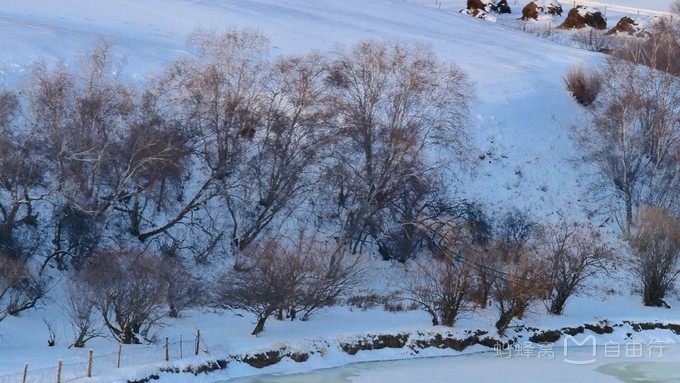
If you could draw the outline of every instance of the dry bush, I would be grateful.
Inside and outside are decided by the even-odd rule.
[[[362,272],[359,267],[360,258],[355,256],[350,257],[342,247],[336,247],[331,251],[313,243],[302,242],[304,246],[298,246],[297,252],[304,257],[305,267],[309,269],[309,276],[294,294],[289,304],[289,315],[293,320],[299,312],[301,320],[307,320],[311,314],[320,309],[337,303],[339,299],[358,285],[361,279]]]
[[[91,295],[95,308],[101,313],[104,324],[116,338],[127,344],[134,343],[141,343],[142,340],[151,341],[151,329],[163,324],[163,320],[168,317],[167,300],[168,286],[163,275],[165,267],[162,260],[149,252],[123,248],[115,251],[101,251],[92,256],[90,261],[76,276]]]
[[[567,299],[574,294],[579,293],[589,279],[594,278],[603,273],[612,265],[612,251],[602,240],[600,233],[592,226],[568,221],[561,219],[558,223],[540,225],[537,229],[538,237],[537,250],[546,263],[547,281],[547,294],[546,299],[548,311],[555,315],[562,315]]]
[[[626,238],[632,250],[632,256],[630,260],[633,274],[638,278],[641,285],[644,305],[660,307],[667,305],[664,299],[668,292],[673,288],[680,273],[680,220],[663,209],[658,207],[646,206],[639,210],[634,223],[633,228]]]
[[[262,244],[247,251],[247,259],[235,269],[231,270],[221,277],[216,293],[216,301],[219,305],[233,309],[240,309],[256,314],[257,322],[252,334],[256,335],[263,331],[266,320],[277,312],[281,320],[285,309],[288,313],[292,320],[300,313],[303,321],[314,311],[332,304],[357,285],[360,275],[357,257],[347,258],[342,247],[335,247],[329,250],[315,243],[315,239],[301,236],[295,244],[286,243],[281,239],[267,239]]]
[[[491,288],[491,297],[498,311],[498,319],[495,324],[499,334],[503,335],[514,318],[522,319],[530,305],[545,295],[546,289],[545,272],[545,264],[529,246],[514,246],[508,249],[501,241],[497,241],[490,251],[488,255],[496,259],[493,280]]]
[[[563,79],[567,89],[580,105],[590,106],[596,99],[602,87],[602,79],[600,74],[596,71],[584,68],[585,67],[579,65],[570,68],[565,75]]]
[[[65,311],[71,325],[74,335],[74,339],[71,345],[72,347],[81,348],[85,346],[86,342],[93,338],[103,336],[102,328],[102,324],[96,312],[96,301],[93,293],[83,281],[77,279],[73,279],[68,282],[66,289],[66,300]]]
[[[345,303],[348,307],[363,310],[373,309],[374,308],[386,304],[389,298],[385,296],[372,291],[361,291],[361,292],[354,294],[346,299]]]
[[[405,292],[405,298],[412,302],[431,316],[433,325],[453,326],[460,316],[472,310],[473,306],[469,295],[472,282],[472,266],[469,261],[458,260],[451,257],[434,258],[428,262],[420,262],[414,261],[414,267],[400,284],[401,291]]]
[[[518,30],[534,35],[540,38],[546,39],[551,41],[558,42],[560,37],[558,29],[550,23],[539,22],[535,22],[531,20],[525,20],[525,21],[517,23],[516,26]]]
[[[485,230],[485,239],[472,254],[475,266],[474,271],[474,285],[472,293],[473,301],[482,308],[486,308],[491,298],[493,286],[496,280],[500,275],[498,271],[502,268],[501,257],[498,256],[499,252],[506,254],[511,252],[515,249],[524,247],[533,236],[535,224],[527,212],[516,209],[510,209],[500,217],[493,228],[489,218],[481,219],[488,226]]]
[[[538,255],[535,250],[536,235],[535,224],[528,213],[513,208],[502,216],[495,229],[495,238],[482,249],[471,253],[470,258],[474,264],[475,274],[475,281],[474,292],[476,301],[486,303],[487,299],[498,309],[498,319],[495,324],[499,334],[503,335],[513,319],[521,319],[532,303],[545,296],[546,285],[545,278],[545,263]]]
[[[172,318],[177,318],[184,311],[190,308],[199,306],[206,301],[203,291],[203,285],[195,277],[184,265],[180,259],[176,258],[172,259],[164,258],[162,266],[161,278],[166,287],[166,302],[168,306],[168,316]]]

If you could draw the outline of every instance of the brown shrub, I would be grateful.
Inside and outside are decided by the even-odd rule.
[[[667,305],[663,299],[668,291],[674,287],[675,282],[680,274],[680,219],[671,215],[662,208],[649,206],[641,208],[634,222],[634,229],[625,236],[632,249],[633,255],[631,260],[633,273],[638,277],[642,286],[643,300],[644,305],[661,307]]]
[[[587,69],[582,66],[574,66],[568,70],[563,79],[567,89],[569,91],[579,104],[586,106],[591,105],[597,97],[602,87],[602,79],[600,75],[597,71]]]
[[[459,317],[473,308],[469,293],[472,283],[472,263],[458,260],[451,257],[445,257],[440,259],[435,259],[429,262],[415,263],[416,267],[410,271],[401,286],[406,295],[406,299],[412,302],[430,315],[433,325],[453,326]]]
[[[125,248],[118,250],[96,252],[90,263],[75,276],[82,284],[82,289],[88,289],[95,308],[101,313],[104,324],[116,338],[127,344],[140,343],[143,339],[149,341],[152,328],[163,324],[163,320],[169,315],[166,298],[168,287],[163,277],[165,266],[162,260],[150,253]]]
[[[277,313],[279,319],[283,319],[283,311],[287,310],[288,317],[295,319],[299,312],[301,320],[306,320],[314,311],[333,304],[347,292],[356,287],[360,279],[360,270],[358,266],[358,257],[347,258],[343,248],[325,249],[315,238],[302,236],[293,245],[279,238],[269,238],[260,245],[248,249],[246,253],[248,259],[223,275],[217,284],[216,299],[218,304],[226,308],[245,310],[256,315],[257,323],[251,335],[256,335],[263,331],[266,320]]]

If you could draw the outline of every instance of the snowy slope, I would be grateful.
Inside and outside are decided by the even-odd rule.
[[[428,0],[182,0],[119,0],[99,1],[77,0],[17,0],[3,3],[0,12],[0,84],[12,84],[35,62],[61,59],[70,64],[100,36],[110,40],[116,53],[127,58],[126,75],[139,81],[179,56],[188,53],[183,40],[197,27],[222,29],[230,27],[256,28],[270,37],[276,55],[332,50],[338,44],[347,45],[368,38],[430,43],[441,59],[459,63],[475,83],[477,92],[470,123],[477,148],[471,154],[475,164],[453,187],[465,196],[500,209],[515,206],[532,210],[537,217],[553,217],[559,211],[582,219],[586,205],[583,192],[589,180],[569,161],[575,154],[568,138],[570,126],[585,119],[585,113],[564,89],[561,77],[571,64],[599,62],[603,56],[547,41],[505,26],[482,21],[458,13],[465,1],[444,0],[440,9]],[[343,308],[333,308],[308,323],[271,321],[263,337],[254,340],[247,335],[253,318],[195,312],[159,334],[161,339],[166,336],[190,338],[197,326],[209,336],[210,351],[216,354],[266,348],[270,344],[304,343],[305,339],[336,338],[362,332],[428,330],[428,318],[418,311],[391,315],[380,311],[352,313]],[[87,354],[82,350],[66,350],[71,333],[60,314],[58,302],[51,302],[45,309],[0,322],[0,375],[17,372],[28,361],[32,368],[53,367],[57,359],[64,358],[66,363],[82,362]],[[537,315],[529,319],[549,328],[608,318],[613,320],[662,318],[671,321],[680,319],[674,312],[639,307],[638,299],[622,288],[608,306],[586,297],[568,305],[566,318],[544,318]],[[610,0],[610,9],[623,13],[640,6],[652,12],[665,12],[669,0]],[[492,313],[483,313],[460,324],[461,329],[493,326]],[[347,359],[319,360],[305,367],[285,365],[269,372],[339,364]],[[41,317],[54,323],[58,342],[54,348],[46,348],[47,331]],[[115,351],[116,343],[100,338],[91,343],[100,355]],[[580,2],[600,7],[602,3]],[[384,358],[404,356],[386,354]]]

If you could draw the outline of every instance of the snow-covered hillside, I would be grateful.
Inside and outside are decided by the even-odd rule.
[[[561,214],[583,221],[593,207],[585,194],[592,176],[574,164],[575,150],[569,137],[571,126],[586,121],[586,112],[565,89],[562,76],[574,64],[599,65],[604,56],[537,37],[502,23],[491,23],[458,13],[465,0],[441,0],[441,6],[429,0],[118,0],[100,1],[78,0],[7,0],[0,8],[0,85],[11,86],[23,78],[34,63],[62,61],[75,67],[78,57],[101,36],[110,41],[115,54],[126,59],[124,74],[131,82],[142,81],[178,57],[190,54],[184,42],[187,35],[198,28],[248,28],[262,31],[270,39],[276,55],[301,54],[313,50],[328,52],[364,39],[384,39],[429,44],[440,59],[460,65],[474,83],[476,98],[471,107],[470,131],[473,137],[472,163],[452,186],[460,196],[488,205],[490,211],[502,211],[513,207],[529,210],[534,216],[551,221]],[[421,312],[387,313],[382,311],[352,312],[343,307],[326,310],[308,322],[272,322],[265,334],[253,340],[247,335],[253,318],[226,313],[206,313],[195,310],[159,333],[159,339],[166,337],[191,339],[197,327],[203,331],[208,348],[214,357],[281,346],[316,347],[324,338],[343,339],[358,333],[429,331],[429,319]],[[42,308],[0,321],[0,382],[15,381],[2,376],[18,373],[27,361],[31,369],[50,368],[40,376],[49,379],[58,358],[68,363],[83,363],[87,351],[67,349],[72,332],[60,311],[60,302],[52,300]],[[598,299],[581,297],[569,305],[564,319],[532,315],[530,320],[546,329],[602,320],[680,320],[673,310],[642,308],[637,297],[631,297],[627,283],[613,283],[611,303],[602,304]],[[670,0],[606,0],[577,2],[602,8],[607,4],[612,20],[618,15],[641,13],[666,13]],[[351,359],[331,353],[327,360],[318,355],[302,368],[291,361],[264,371],[287,372],[332,366],[352,360],[401,358],[411,356],[388,352]],[[94,377],[101,382],[147,376],[157,368],[135,366]],[[492,331],[493,314],[483,312],[460,323],[459,330],[480,328]],[[96,355],[116,352],[117,344],[109,339],[96,339],[87,345],[96,349]],[[258,373],[254,368],[240,366],[219,377],[230,378]],[[48,335],[43,319],[55,326],[57,346],[46,347]],[[194,381],[209,382],[215,378],[202,375]],[[513,18],[521,12],[518,5],[513,7]],[[601,224],[605,218],[596,217],[595,224]],[[567,10],[571,3],[562,2]]]

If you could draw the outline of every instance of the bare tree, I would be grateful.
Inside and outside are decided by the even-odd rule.
[[[97,316],[95,294],[90,290],[90,286],[86,285],[82,280],[74,279],[69,281],[66,290],[66,300],[65,311],[72,327],[74,334],[74,339],[71,346],[78,348],[83,348],[87,341],[103,335],[101,322]]]
[[[247,263],[240,265],[239,270],[231,270],[224,275],[218,284],[216,303],[232,309],[241,309],[255,314],[257,322],[252,334],[256,335],[263,331],[267,319],[277,312],[288,310],[291,318],[295,318],[298,312],[302,313],[301,319],[306,320],[312,312],[333,303],[358,282],[359,272],[356,256],[351,260],[343,255],[341,248],[323,249],[306,238],[300,237],[297,243],[291,246],[278,239],[267,239],[259,246],[247,249]]]
[[[22,124],[23,113],[21,101],[17,95],[8,91],[0,91],[0,252],[4,252],[15,259],[27,261],[40,246],[41,242],[38,231],[38,206],[42,201],[46,193],[44,188],[45,182],[44,178],[47,168],[35,135]]]
[[[672,0],[670,4],[669,9],[671,12],[677,16],[680,16],[680,0]]]
[[[291,285],[298,283],[295,279],[300,273],[302,266],[291,253],[280,250],[279,244],[271,240],[266,242],[256,253],[247,258],[252,263],[246,266],[241,266],[242,270],[231,270],[219,281],[216,301],[220,304],[228,308],[245,310],[256,315],[256,325],[251,334],[256,335],[263,331],[266,320],[278,310],[285,306]]]
[[[475,277],[474,290],[472,294],[474,301],[482,308],[486,308],[492,297],[492,293],[496,279],[503,276],[503,260],[512,258],[510,254],[524,248],[533,237],[535,224],[527,212],[514,208],[501,215],[499,219],[495,222],[495,227],[488,227],[484,242],[478,244],[476,251],[471,253],[475,263],[474,273]],[[494,225],[489,222],[489,226]]]
[[[89,262],[79,274],[84,286],[91,292],[95,307],[101,313],[104,324],[116,338],[127,344],[132,343],[139,343],[143,340],[150,341],[152,328],[162,325],[164,319],[169,315],[166,304],[167,287],[162,277],[163,269],[162,260],[147,252],[124,248],[116,251],[100,251],[90,258]]]
[[[340,223],[344,238],[351,246],[351,251],[359,251],[369,240],[378,241],[390,231],[402,225],[421,209],[422,198],[416,195],[408,196],[402,192],[427,184],[428,174],[435,172],[439,167],[426,159],[425,152],[434,146],[445,147],[450,158],[462,159],[467,143],[465,123],[472,92],[466,76],[457,66],[440,63],[430,49],[422,46],[408,47],[397,43],[361,41],[348,51],[340,50],[330,62],[328,81],[331,86],[333,110],[337,111],[337,141],[327,173],[328,196],[336,201],[332,215]],[[398,208],[398,203],[417,204]]]
[[[600,105],[593,111],[593,125],[576,128],[577,143],[583,151],[582,161],[593,166],[599,177],[592,189],[595,195],[612,205],[616,213],[622,213],[624,217],[616,216],[625,232],[632,223],[637,207],[645,204],[665,206],[675,210],[680,204],[680,109],[680,78],[653,67],[642,67],[631,61],[611,56],[601,76],[603,80]]]
[[[633,255],[631,259],[632,271],[642,285],[643,303],[647,306],[668,306],[664,300],[666,295],[674,286],[675,282],[680,274],[680,220],[662,208],[647,206],[639,210],[634,223],[633,229],[626,237],[631,247]]]
[[[537,229],[538,238],[537,250],[546,263],[547,283],[547,297],[548,311],[555,315],[561,315],[567,300],[573,295],[579,293],[588,280],[604,273],[612,266],[612,255],[611,248],[602,241],[601,235],[593,226],[568,221],[563,218],[558,223],[539,225]]]
[[[498,311],[498,319],[495,324],[499,334],[503,335],[514,318],[521,319],[532,304],[546,294],[545,262],[538,255],[535,250],[535,241],[536,237],[535,224],[527,213],[515,209],[507,212],[497,225],[495,239],[489,243],[483,251],[474,252],[472,255],[476,266],[478,289],[487,294]]]
[[[680,30],[677,23],[672,22],[666,18],[660,18],[646,31],[645,39],[635,39],[627,40],[613,53],[616,57],[652,68],[658,70],[676,75],[680,74],[680,62],[677,58],[680,53]]]
[[[349,255],[343,246],[337,245],[334,241],[324,240],[316,236],[307,236],[302,231],[296,241],[295,252],[303,261],[307,275],[293,292],[287,305],[290,319],[295,319],[299,312],[302,321],[307,320],[314,312],[337,303],[342,298],[359,286],[363,280],[364,271],[361,265],[363,258]]]
[[[428,262],[422,261],[414,261],[415,268],[411,270],[401,285],[401,290],[406,294],[406,298],[417,305],[431,316],[433,325],[453,326],[460,317],[467,312],[472,311],[473,307],[470,298],[470,288],[472,287],[473,267],[469,260],[462,260],[449,257],[439,257]]]
[[[544,296],[546,288],[544,277],[544,263],[527,247],[513,247],[508,253],[502,244],[497,244],[497,248],[491,252],[492,256],[500,257],[494,270],[497,276],[493,279],[491,295],[498,310],[498,319],[495,324],[499,334],[503,335],[514,318],[522,319],[532,303]]]
[[[50,181],[50,200],[53,204],[53,247],[43,267],[53,260],[61,270],[72,264],[77,268],[95,252],[101,243],[132,234],[141,241],[165,232],[167,228],[177,223],[201,202],[191,198],[187,208],[174,206],[183,199],[183,182],[187,172],[188,157],[190,153],[188,133],[180,129],[180,125],[159,108],[158,96],[150,89],[138,93],[119,78],[123,62],[116,62],[107,42],[102,41],[82,58],[80,68],[73,70],[60,63],[52,69],[45,64],[37,65],[30,75],[27,95],[28,117],[34,135],[42,146],[42,155],[50,166],[50,174],[54,176]]]
[[[325,102],[327,97],[327,88],[324,81],[326,75],[323,57],[317,54],[304,56],[283,58],[274,63],[267,74],[265,89],[261,96],[260,121],[251,127],[254,131],[249,152],[242,163],[233,167],[233,187],[223,194],[228,214],[231,219],[231,239],[239,251],[244,249],[251,243],[280,216],[285,217],[310,194],[317,180],[318,162],[321,158],[322,150],[332,137],[328,124],[330,113]]]
[[[217,202],[215,197],[221,196],[230,199],[235,188],[242,183],[247,184],[251,181],[241,180],[239,170],[247,160],[247,155],[252,154],[253,139],[258,128],[263,125],[264,114],[262,110],[267,72],[270,64],[268,58],[269,42],[260,32],[233,29],[223,32],[199,30],[189,36],[187,46],[196,53],[193,57],[180,59],[170,65],[163,75],[158,77],[151,88],[154,110],[171,126],[178,127],[189,149],[191,169],[185,176],[177,206],[162,216],[152,220],[140,228],[138,237],[142,240],[173,231],[178,226],[189,228],[192,234],[200,236],[199,242],[206,243],[208,252],[225,237],[224,228],[228,223],[213,213],[224,209],[224,200]],[[175,238],[179,235],[176,229],[171,237]],[[227,238],[236,242],[239,238]],[[238,193],[233,199],[241,197]],[[192,224],[185,225],[190,219]]]
[[[74,71],[61,64],[50,70],[45,62],[34,67],[29,78],[28,102],[29,118],[35,130],[43,139],[45,154],[50,164],[55,183],[51,188],[58,193],[53,198],[55,209],[54,249],[46,261],[55,260],[59,268],[67,267],[66,258],[78,264],[92,254],[105,226],[112,205],[122,193],[120,179],[114,179],[110,160],[113,155],[113,144],[122,133],[133,111],[131,90],[119,81],[117,74],[120,68],[114,68],[111,52],[107,43],[102,41],[83,57],[78,71]]]

